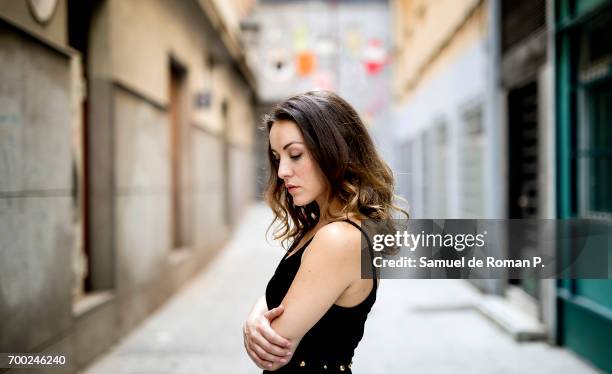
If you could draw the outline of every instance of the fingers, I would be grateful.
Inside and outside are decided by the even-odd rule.
[[[267,352],[261,347],[257,345],[251,345],[250,347],[255,354],[262,360],[267,362],[274,363],[279,362],[283,364],[287,363],[289,359],[286,355],[282,357],[276,356]]]
[[[279,305],[279,307],[274,308],[264,313],[264,317],[271,321],[276,318],[282,314],[284,310],[284,306],[283,305]]]
[[[283,358],[288,356],[292,353],[287,347],[283,347],[270,343],[265,337],[260,334],[252,335],[252,343],[260,347],[269,354],[273,355],[279,358]]]
[[[264,360],[260,357],[250,348],[250,344],[248,335],[245,333],[243,341],[244,346],[247,353],[250,358],[259,368],[264,369],[268,369],[272,368],[273,364],[274,363]]]
[[[245,344],[245,347],[249,349],[257,355],[259,359],[275,363],[286,363],[288,360],[291,354],[290,350],[274,345],[269,342],[261,335],[259,325],[254,330],[250,330],[246,324],[243,328],[243,332]]]
[[[284,348],[289,348],[290,344],[289,340],[276,333],[269,325],[261,324],[257,327],[258,332],[270,343],[277,346]],[[274,319],[281,315],[284,311],[284,307],[282,304],[277,307],[270,310],[264,313],[264,317],[270,322]]]
[[[251,360],[259,367],[263,369],[274,370],[287,363],[290,359],[292,354],[290,349],[291,345],[290,341],[276,333],[270,326],[271,321],[280,316],[284,311],[284,306],[281,305],[268,311],[260,315],[248,320],[243,327],[244,346]]]
[[[264,369],[270,369],[273,365],[273,363],[268,361],[263,360],[254,352],[248,347],[246,343],[245,344],[245,348],[250,358],[259,368]]]
[[[279,349],[283,351],[290,347],[290,342],[286,339],[274,331],[270,326],[264,327],[260,327],[258,326],[257,330],[262,336],[265,340],[267,344],[277,349],[273,353],[279,355],[284,354],[280,352],[276,353]],[[265,349],[267,350],[272,352],[271,350]]]

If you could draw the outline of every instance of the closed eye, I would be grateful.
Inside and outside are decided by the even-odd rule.
[[[299,159],[302,155],[303,154],[301,154],[294,156],[290,156],[290,158],[295,160]]]

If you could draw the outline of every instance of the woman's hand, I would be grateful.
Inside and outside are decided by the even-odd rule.
[[[292,352],[291,345],[289,341],[275,332],[271,327],[271,321],[281,315],[285,309],[281,304],[279,307],[266,311],[256,307],[249,316],[243,327],[244,346],[251,360],[259,367],[266,370],[275,370],[285,365],[290,359]]]

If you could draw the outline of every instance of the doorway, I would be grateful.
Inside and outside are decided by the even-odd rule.
[[[538,217],[539,196],[538,191],[538,149],[539,145],[538,134],[538,87],[536,81],[531,81],[525,85],[510,91],[508,95],[509,165],[508,213],[510,219],[534,219]],[[539,289],[538,280],[523,277],[519,279],[509,279],[509,284],[518,287],[534,298],[538,299]],[[530,247],[537,248],[537,233],[534,232],[527,236],[534,239],[532,243],[527,243],[521,248],[509,247],[511,258],[521,258],[525,256],[524,252]]]
[[[185,220],[185,208],[183,203],[185,195],[182,168],[183,164],[184,136],[184,128],[183,124],[184,118],[184,87],[186,79],[186,69],[179,63],[173,59],[170,59],[169,74],[169,117],[170,127],[169,131],[170,145],[171,211],[171,248],[178,249],[185,247],[189,244],[188,235],[185,229],[187,222]]]

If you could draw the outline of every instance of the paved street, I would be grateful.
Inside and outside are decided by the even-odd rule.
[[[241,327],[248,310],[258,297],[263,294],[267,280],[283,254],[281,248],[266,243],[264,233],[271,216],[266,206],[257,205],[247,212],[234,237],[223,252],[192,282],[129,335],[86,370],[85,374],[231,373],[255,373],[261,371],[252,364],[243,350]],[[466,282],[450,280],[383,280],[381,284],[378,299],[368,319],[364,338],[355,355],[353,373],[533,373],[596,373],[569,351],[553,347],[545,343],[517,343],[508,335],[473,308],[480,294]]]

